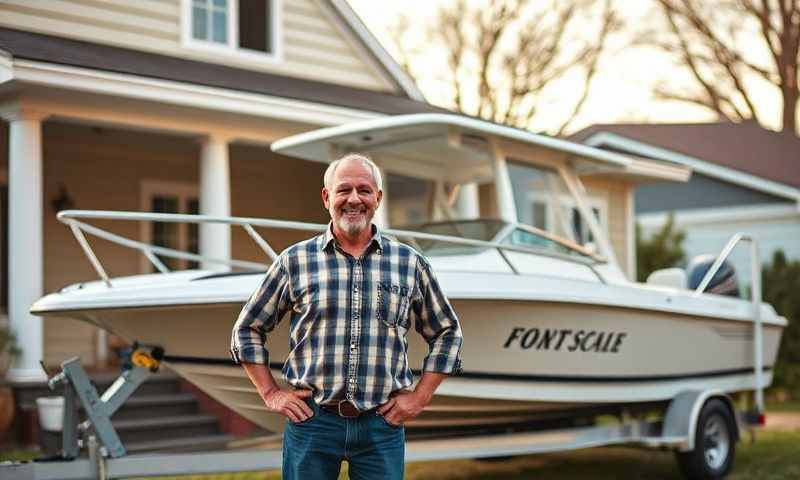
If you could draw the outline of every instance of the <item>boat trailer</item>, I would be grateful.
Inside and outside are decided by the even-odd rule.
[[[164,353],[160,348],[135,345],[128,366],[102,396],[98,393],[76,357],[62,363],[61,371],[49,380],[48,385],[53,390],[63,385],[65,401],[61,454],[54,458],[22,462],[0,462],[0,477],[9,480],[78,480],[241,472],[280,469],[282,456],[280,449],[259,449],[207,452],[128,454],[110,420],[113,414],[147,378],[158,370]],[[662,419],[649,419],[622,414],[619,423],[583,427],[500,434],[409,440],[406,449],[406,462],[438,460],[501,457],[572,450],[593,447],[624,444],[675,450],[685,462],[726,462],[732,459],[741,429],[756,422],[752,416],[737,414],[733,401],[724,392],[704,391],[685,391],[669,402]],[[78,424],[78,405],[83,407],[88,420]],[[702,420],[709,416],[710,407],[714,431],[710,431]]]

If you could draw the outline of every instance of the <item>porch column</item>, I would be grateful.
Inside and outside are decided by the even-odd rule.
[[[379,166],[380,173],[382,178],[382,187],[383,195],[381,203],[376,210],[373,218],[373,222],[378,228],[383,229],[390,228],[389,224],[388,183],[388,174],[386,170]]]
[[[231,216],[229,152],[229,138],[215,135],[210,135],[202,139],[200,161],[200,188],[199,211],[200,215],[225,216]],[[199,230],[199,253],[203,256],[231,260],[231,234],[229,225],[215,224],[201,224]],[[227,271],[231,267],[221,264],[202,261],[201,268],[216,271]]]
[[[9,320],[21,353],[7,374],[10,381],[44,381],[46,377],[39,364],[43,357],[43,318],[29,314],[29,307],[43,295],[43,200],[41,123],[44,117],[42,113],[20,110],[2,113],[3,118],[9,122],[9,158],[8,193],[9,197],[8,232],[9,304]]]
[[[506,159],[505,155],[497,145],[493,144],[491,150],[493,172],[498,214],[502,220],[510,222],[517,222],[517,213]]]
[[[433,190],[431,214],[431,221],[441,221],[452,220],[451,212],[447,206],[447,195],[444,183],[442,180],[436,180],[433,185]]]
[[[475,219],[480,217],[478,186],[475,182],[461,184],[455,204],[455,209],[459,219]]]

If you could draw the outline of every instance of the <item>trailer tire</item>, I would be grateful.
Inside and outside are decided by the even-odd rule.
[[[718,399],[710,399],[703,407],[699,416],[695,432],[694,450],[686,452],[676,452],[677,461],[684,477],[691,480],[723,479],[732,469],[736,445],[736,427],[733,414],[726,403]]]

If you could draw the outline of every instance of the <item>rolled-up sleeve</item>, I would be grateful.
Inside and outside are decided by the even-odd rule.
[[[265,346],[266,334],[274,329],[289,308],[290,304],[289,278],[280,256],[270,267],[261,285],[253,294],[244,306],[232,330],[230,354],[235,363],[245,363],[268,364],[269,359],[268,351]]]
[[[463,341],[462,331],[456,314],[449,301],[442,291],[429,263],[423,257],[419,257],[417,298],[413,301],[413,312],[415,316],[415,328],[424,338],[429,346],[429,351],[423,362],[423,371],[435,372],[452,375],[461,372],[462,368],[460,354]]]

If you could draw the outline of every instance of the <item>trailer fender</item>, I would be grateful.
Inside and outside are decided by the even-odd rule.
[[[714,398],[721,400],[727,405],[734,419],[737,419],[736,411],[732,399],[724,392],[717,390],[709,390],[697,391],[693,390],[682,392],[672,399],[667,409],[663,425],[663,436],[670,438],[682,438],[686,441],[679,446],[679,450],[684,452],[691,451],[695,448],[695,435],[700,412],[707,401]],[[735,421],[735,442],[740,438],[738,421]]]

